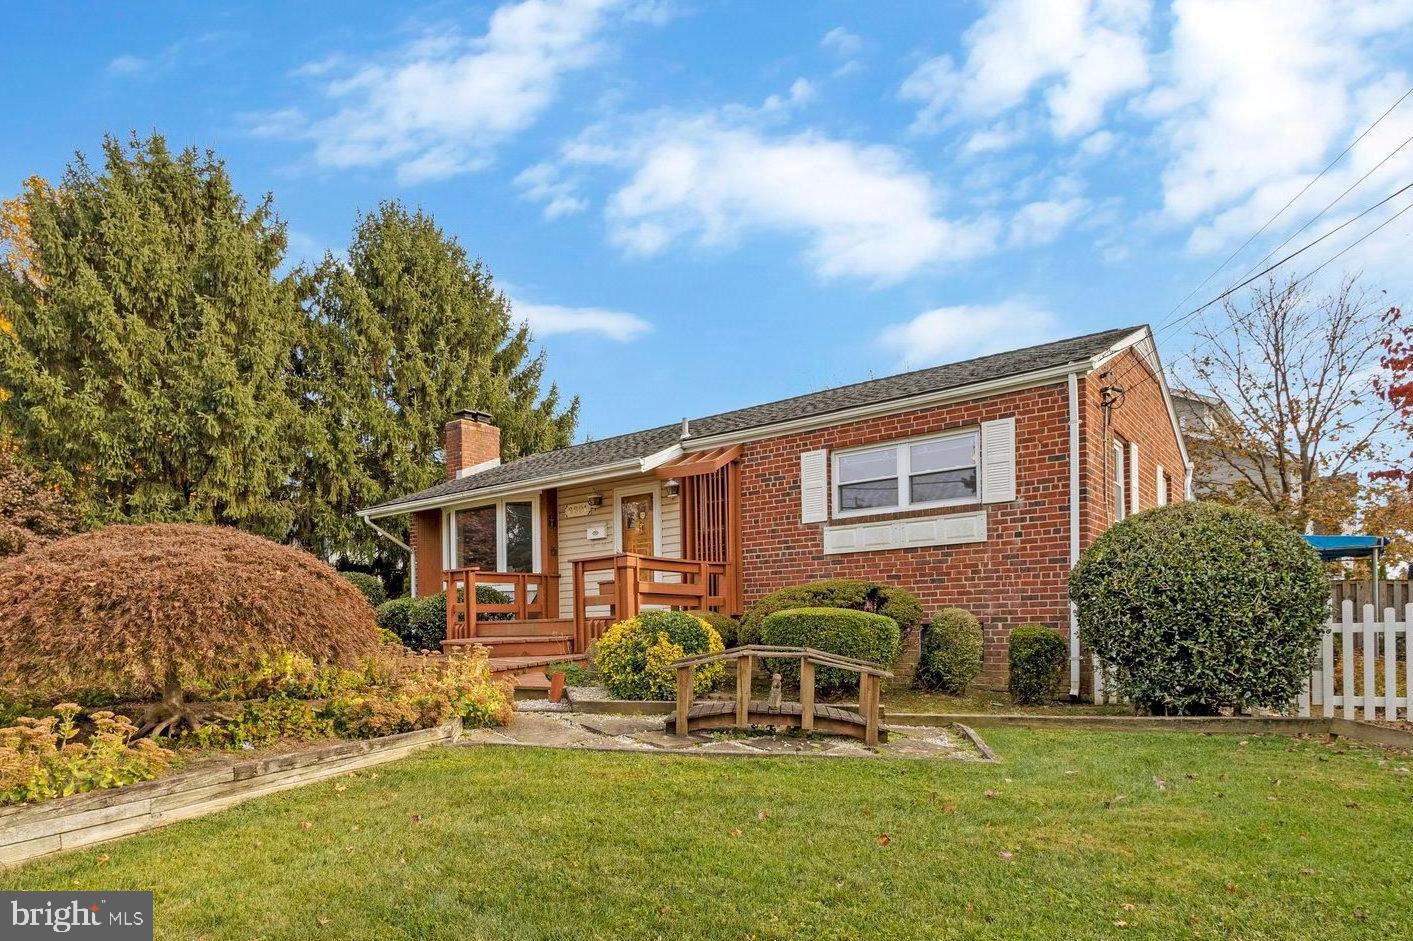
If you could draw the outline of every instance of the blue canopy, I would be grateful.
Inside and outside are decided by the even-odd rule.
[[[1315,535],[1307,534],[1302,537],[1318,551],[1324,561],[1370,557],[1387,546],[1390,540],[1385,537],[1370,535]]]

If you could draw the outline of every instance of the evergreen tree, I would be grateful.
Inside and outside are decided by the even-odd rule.
[[[543,390],[544,353],[533,354],[529,328],[513,321],[509,302],[480,261],[470,261],[459,244],[440,229],[429,215],[389,201],[359,221],[345,262],[328,256],[308,279],[304,340],[296,354],[292,381],[313,435],[297,473],[295,539],[324,556],[339,555],[373,565],[394,579],[405,563],[404,556],[353,517],[355,509],[439,483],[443,425],[456,409],[473,408],[490,413],[501,430],[501,456],[503,460],[570,444],[577,418],[578,398],[563,405],[556,385]]]
[[[24,450],[24,457],[73,498],[88,521],[189,520],[237,525],[284,537],[292,524],[291,510],[280,502],[301,435],[299,410],[286,392],[287,373],[301,320],[296,278],[276,276],[286,247],[284,227],[275,217],[268,196],[249,212],[218,158],[188,149],[174,156],[158,134],[146,140],[105,138],[101,173],[78,156],[56,188],[30,186],[22,198],[28,251],[24,265],[0,265],[0,304],[11,327],[0,335],[0,417]]]

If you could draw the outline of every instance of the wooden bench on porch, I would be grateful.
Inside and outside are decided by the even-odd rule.
[[[715,653],[696,655],[675,661],[677,688],[675,713],[667,722],[668,731],[681,736],[697,730],[721,728],[789,727],[857,737],[871,747],[887,739],[887,730],[880,724],[880,703],[881,681],[893,675],[877,664],[810,648],[751,645]],[[795,659],[800,661],[800,703],[752,700],[751,691],[754,659]],[[858,712],[815,702],[815,670],[822,666],[853,672],[860,675],[859,708]],[[713,663],[734,661],[736,665],[736,693],[734,701],[705,700],[694,703],[694,676],[696,668]]]

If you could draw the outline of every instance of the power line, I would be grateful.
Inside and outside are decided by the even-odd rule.
[[[1411,87],[1372,123],[1300,190],[1230,255],[1185,296],[1175,304],[1173,308],[1166,316],[1163,322],[1159,324],[1160,328],[1188,301],[1265,231],[1297,201],[1356,146],[1394,110],[1413,94],[1413,87]],[[1288,241],[1277,247],[1271,254],[1289,242]]]
[[[1373,167],[1336,197],[1328,203],[1317,213],[1259,260],[1256,264],[1258,266],[1264,263],[1293,240],[1298,235],[1323,216],[1335,205],[1394,157],[1410,143],[1413,143],[1413,134],[1407,138]]]
[[[1394,199],[1403,193],[1413,188],[1413,183],[1409,183],[1350,219],[1286,256],[1279,261],[1256,273],[1191,311],[1167,329],[1175,327],[1272,271]],[[1304,275],[1292,282],[1293,287],[1309,280],[1326,267],[1393,222],[1413,208],[1413,200],[1395,213]],[[1139,367],[1135,363],[1108,384],[1116,385]],[[1244,324],[1251,314],[1238,317],[1230,329]],[[1140,377],[1134,388],[1144,380],[1150,376]],[[1155,331],[1155,341],[1159,331]]]

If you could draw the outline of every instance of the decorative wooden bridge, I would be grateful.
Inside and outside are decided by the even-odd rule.
[[[684,735],[697,730],[751,726],[790,727],[857,737],[871,747],[886,739],[887,731],[881,726],[879,701],[882,680],[893,675],[875,663],[844,657],[811,648],[754,645],[684,658],[674,662],[677,672],[676,710],[666,727],[675,735]],[[754,659],[795,659],[800,661],[800,702],[781,702],[775,689],[767,701],[750,699]],[[860,674],[858,712],[815,702],[815,668],[828,667]],[[693,701],[694,676],[696,668],[725,660],[736,662],[736,695],[734,701],[718,700]]]

